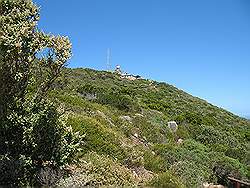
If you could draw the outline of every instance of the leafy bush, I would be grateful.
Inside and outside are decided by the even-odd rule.
[[[243,165],[237,160],[224,156],[225,157],[219,157],[214,164],[213,170],[218,180],[218,184],[219,183],[223,185],[227,185],[228,184],[228,180],[227,177],[229,177],[229,176],[241,179],[241,178],[246,177],[248,172],[246,166]]]
[[[74,117],[70,117],[68,122],[76,131],[80,131],[82,134],[86,134],[85,139],[85,145],[83,149],[84,154],[85,153],[89,151],[94,151],[98,153],[99,154],[104,154],[112,156],[112,157],[120,159],[120,160],[125,158],[124,156],[124,152],[119,145],[119,141],[115,134],[109,129],[104,126],[94,119],[82,116],[72,116]]]
[[[199,164],[192,161],[184,160],[186,161],[179,161],[179,162],[174,164],[171,168],[171,172],[172,170],[174,174],[178,175],[185,184],[188,187],[193,188],[197,187],[202,186],[202,183],[207,181],[210,179],[211,175],[211,170],[207,168],[204,168],[204,166],[200,165]]]
[[[182,139],[186,139],[190,138],[190,135],[186,126],[184,125],[179,125],[177,131],[176,130],[176,135],[177,137]]]
[[[146,138],[148,142],[157,143],[162,143],[166,142],[167,139],[171,139],[172,134],[171,133],[169,129],[168,131],[168,128],[162,126],[162,127],[155,125],[150,122],[146,120],[142,117],[135,117],[133,120],[133,124],[140,130],[141,134],[142,137]]]
[[[17,185],[21,182],[25,182],[30,181],[30,178],[31,174],[30,174],[34,169],[31,164],[29,159],[25,158],[25,156],[21,156],[17,159],[13,160],[6,156],[0,155],[0,175],[1,173],[0,180],[0,185]]]
[[[0,52],[0,81],[1,79],[0,89],[0,154],[3,159],[2,167],[7,170],[1,173],[0,185],[7,184],[18,185],[22,183],[25,185],[29,184],[33,184],[35,172],[48,164],[60,167],[70,162],[75,154],[78,150],[82,137],[77,134],[72,132],[71,128],[66,126],[55,106],[49,102],[46,96],[55,81],[59,76],[66,62],[71,57],[71,44],[67,37],[55,36],[43,33],[37,29],[37,22],[39,19],[39,9],[33,4],[32,0],[0,0],[0,6],[1,14],[0,21],[1,29]],[[14,169],[13,173],[10,169]],[[11,178],[6,182],[9,177]]]
[[[244,162],[242,163],[246,162],[248,155],[247,157],[247,152],[245,148],[241,146],[239,146],[236,148],[237,147],[231,148],[231,147],[227,149],[227,152],[226,150],[225,155],[231,158],[238,159],[238,160]]]
[[[169,169],[171,166],[172,165],[179,160],[178,154],[177,152],[177,148],[171,144],[158,144],[154,146],[153,149],[156,154],[162,157],[163,157],[163,158],[165,162],[164,166],[165,166]]]
[[[133,100],[130,96],[122,94],[117,93],[112,91],[108,91],[110,92],[100,93],[98,96],[97,102],[101,104],[107,104],[117,108],[120,110],[129,111],[138,111],[138,106]]]
[[[151,187],[152,186],[158,188],[183,188],[185,187],[184,184],[182,184],[179,178],[173,175],[169,172],[165,172],[161,174],[156,178],[154,179],[150,182]]]
[[[231,134],[228,133],[230,132],[227,132],[215,127],[203,125],[189,125],[187,127],[193,139],[194,139],[202,143],[207,145],[216,144],[222,144],[227,146],[234,147],[238,146],[239,144],[238,140]]]
[[[32,173],[34,173],[34,168],[41,167],[47,164],[55,166],[62,166],[72,161],[75,155],[79,150],[80,144],[82,137],[77,133],[73,133],[70,127],[66,126],[64,118],[59,116],[58,112],[54,106],[46,103],[37,105],[33,103],[32,108],[25,107],[26,114],[19,116],[11,116],[5,122],[7,126],[1,129],[1,154],[7,157],[10,161],[14,161],[10,164],[18,164],[23,165],[20,169],[24,168],[24,173],[21,177],[26,177],[29,173],[29,182],[32,182]],[[19,134],[15,134],[15,137],[11,137],[13,129],[17,131],[21,124],[23,129],[19,129]],[[18,181],[24,179],[19,177],[17,182],[11,182],[14,183],[18,183]],[[8,174],[6,174],[7,178]]]
[[[104,155],[99,155],[94,152],[88,152],[81,160],[83,161],[75,170],[72,175],[59,183],[59,187],[83,187],[88,186],[92,187],[107,186],[121,187],[126,186],[130,187],[136,185],[137,183],[136,179],[133,176],[131,170],[130,170],[116,161],[111,159]]]
[[[159,155],[157,155],[151,151],[146,151],[144,154],[144,167],[148,170],[159,173],[160,172],[164,172],[167,168],[165,161],[163,157]]]

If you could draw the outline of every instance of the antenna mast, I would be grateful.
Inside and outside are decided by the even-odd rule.
[[[110,63],[111,57],[111,51],[109,47],[107,50],[107,57],[106,62],[107,60],[106,64],[107,62],[107,70],[110,71],[111,71],[111,61]]]

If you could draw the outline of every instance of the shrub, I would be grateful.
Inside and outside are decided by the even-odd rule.
[[[176,147],[170,144],[158,144],[153,147],[153,151],[158,155],[159,155],[163,158],[165,162],[164,166],[167,166],[165,167],[170,168],[172,164],[173,164],[179,160],[178,156],[177,149]]]
[[[62,166],[71,161],[73,156],[78,150],[82,137],[74,133],[65,124],[56,108],[46,97],[54,82],[59,76],[65,64],[71,55],[71,44],[67,37],[55,36],[41,32],[37,27],[37,22],[39,19],[39,10],[31,0],[0,0],[0,6],[1,14],[0,21],[1,29],[0,52],[0,81],[1,79],[0,89],[0,153],[4,158],[3,166],[7,170],[1,173],[2,177],[0,184],[10,184],[15,185],[33,183],[35,171],[36,168],[41,168],[48,163],[57,166]],[[7,183],[5,178],[9,176],[9,172],[14,174]],[[15,169],[12,173],[10,169]]]
[[[226,150],[225,155],[232,158],[237,159],[242,162],[245,162],[246,161],[248,156],[247,157],[247,153],[246,149],[240,146],[239,145],[236,149],[236,147],[232,148],[231,147],[227,149],[227,152]]]
[[[187,127],[189,131],[192,136],[192,138],[204,144],[208,145],[217,144],[222,144],[231,147],[235,147],[239,145],[239,142],[234,136],[223,130],[221,130],[215,127],[203,125],[189,125]]]
[[[30,181],[29,173],[33,170],[31,166],[29,164],[28,160],[23,157],[25,156],[22,156],[18,159],[13,160],[5,156],[1,156],[0,154],[0,175],[1,173],[0,180],[0,185],[9,185],[18,186],[20,182],[25,182]]]
[[[198,125],[202,124],[202,115],[201,115],[197,113],[189,112],[184,112],[186,113],[181,113],[181,114],[175,117],[175,120],[180,124],[184,123],[188,123],[194,125]]]
[[[83,187],[88,186],[92,187],[109,186],[119,187],[128,186],[128,187],[135,186],[137,183],[133,176],[132,171],[127,168],[118,162],[109,158],[104,155],[99,155],[94,152],[89,152],[81,159],[82,163],[80,163],[71,176],[63,180],[59,183],[59,187]]]
[[[118,93],[111,91],[107,91],[109,92],[100,93],[98,96],[97,102],[101,104],[103,104],[110,105],[119,109],[120,110],[127,111],[125,112],[132,111],[138,111],[139,109],[138,105],[136,104],[130,96],[123,94]]]
[[[176,133],[177,137],[179,138],[186,139],[190,138],[190,136],[187,128],[185,128],[187,127],[183,125],[179,125],[177,130]]]
[[[58,112],[54,106],[45,102],[39,105],[35,104],[24,105],[25,113],[21,116],[10,116],[5,122],[6,127],[1,129],[1,141],[5,141],[1,143],[1,154],[6,156],[6,158],[10,161],[9,163],[14,165],[18,164],[20,167],[16,169],[23,169],[22,177],[31,176],[26,178],[18,178],[11,183],[15,184],[22,180],[32,183],[33,175],[35,174],[34,170],[37,168],[42,168],[44,165],[49,164],[55,166],[62,166],[69,163],[74,159],[74,155],[79,151],[82,138],[84,138],[77,133],[73,133],[71,128],[65,125],[65,120],[62,116],[60,117]],[[20,125],[23,125],[19,133],[13,138],[11,132],[20,128]],[[8,175],[8,170],[4,174]],[[1,185],[5,182],[0,182]]]
[[[194,188],[201,186],[203,182],[205,182],[209,180],[211,176],[211,171],[207,168],[192,161],[184,160],[186,161],[179,161],[179,162],[174,164],[171,168],[174,174],[178,175],[185,184],[187,187]]]
[[[139,127],[140,133],[141,131],[141,136],[146,138],[148,142],[157,143],[162,143],[166,142],[167,139],[171,140],[173,135],[172,135],[171,131],[167,128],[161,127],[159,125],[153,124],[145,119],[145,118],[140,117],[136,117],[133,119],[133,123],[138,129]]]
[[[119,145],[119,141],[116,135],[109,128],[105,127],[105,125],[99,123],[96,119],[83,116],[71,116],[68,121],[68,124],[72,126],[76,131],[80,131],[82,134],[86,134],[85,139],[85,145],[83,149],[84,154],[85,153],[89,151],[94,151],[98,153],[99,154],[104,154],[109,155],[120,160],[125,158],[124,156],[124,152]]]
[[[167,168],[165,161],[163,157],[159,155],[153,154],[152,151],[146,151],[144,154],[144,167],[148,170],[155,172],[164,172]]]
[[[227,146],[223,144],[208,144],[207,146],[211,148],[212,151],[217,152],[225,153],[228,149],[228,146]]]
[[[157,188],[185,188],[184,184],[183,184],[179,178],[173,175],[169,172],[168,171],[161,174],[150,182],[150,185]]]
[[[247,172],[248,174],[247,167],[243,165],[237,160],[225,156],[223,157],[219,157],[216,161],[213,166],[213,171],[217,178],[219,183],[223,185],[227,185],[228,183],[228,179],[226,178],[230,176],[241,179],[242,178],[247,177]]]

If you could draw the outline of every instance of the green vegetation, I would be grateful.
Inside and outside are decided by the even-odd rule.
[[[233,114],[190,95],[170,85],[149,80],[143,79],[131,81],[121,78],[115,73],[85,69],[71,69],[63,67],[70,56],[71,45],[67,38],[48,35],[38,30],[36,24],[39,19],[38,8],[29,0],[0,0],[1,21],[0,62],[0,173],[0,185],[43,185],[48,186],[56,184],[61,187],[78,186],[123,186],[135,187],[140,186],[189,188],[201,186],[205,182],[216,183],[227,185],[227,177],[230,176],[248,181],[250,177],[250,122]],[[168,126],[168,121],[176,121],[178,125],[177,132],[172,131]]]
[[[38,8],[29,0],[0,0],[0,10],[1,14],[0,21],[1,28],[0,53],[0,154],[0,185],[9,185],[14,186],[29,185],[39,185],[50,182],[43,181],[47,175],[55,175],[54,182],[59,178],[59,174],[60,168],[69,163],[74,159],[76,153],[80,150],[81,136],[72,130],[71,126],[66,126],[66,117],[61,115],[59,110],[46,96],[55,80],[60,74],[66,62],[71,54],[71,45],[69,41],[66,37],[55,36],[46,34],[38,30],[36,25],[39,18]]]
[[[64,74],[60,79],[60,89],[56,85],[49,96],[59,104],[64,105],[68,111],[69,115],[68,123],[72,126],[74,130],[86,134],[84,147],[80,157],[84,158],[89,152],[93,152],[104,157],[108,160],[113,160],[131,170],[143,167],[145,171],[141,172],[136,171],[131,175],[152,174],[153,179],[144,179],[142,184],[157,187],[197,187],[206,182],[220,183],[227,186],[227,175],[246,180],[249,179],[249,138],[250,122],[220,108],[214,106],[201,99],[192,96],[170,85],[147,80],[138,80],[132,81],[121,79],[115,74],[109,72],[78,68],[80,69],[64,69]],[[166,123],[173,120],[177,122],[178,128],[176,132],[172,132]],[[140,185],[135,179],[131,184]],[[119,180],[123,176],[113,176]],[[102,186],[111,184],[102,182]],[[181,138],[182,142],[178,142]]]

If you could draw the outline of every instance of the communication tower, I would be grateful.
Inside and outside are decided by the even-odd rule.
[[[109,47],[107,50],[106,65],[107,63],[107,71],[111,71],[111,51]]]

